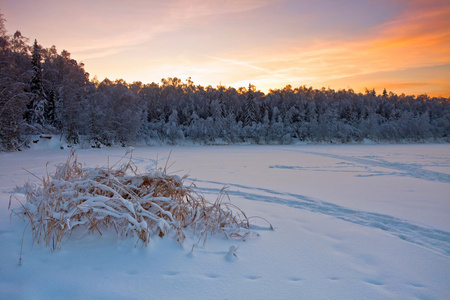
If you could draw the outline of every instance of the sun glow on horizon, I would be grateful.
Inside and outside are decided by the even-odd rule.
[[[99,4],[83,0],[79,2],[84,18],[72,17],[65,3],[43,0],[41,4],[27,3],[30,9],[25,12],[19,4],[24,1],[3,0],[2,7],[9,31],[17,29],[32,39],[36,38],[44,47],[56,46],[58,50],[67,49],[78,62],[84,62],[86,71],[100,80],[121,78],[129,82],[140,81],[144,83],[159,82],[162,78],[175,77],[185,80],[190,76],[195,84],[216,86],[220,84],[237,88],[251,83],[266,94],[271,89],[281,89],[288,85],[295,87],[306,85],[314,88],[351,89],[361,93],[367,88],[380,92],[385,88],[396,93],[450,97],[450,2],[442,0],[421,1],[417,0],[380,1],[368,0],[355,3],[349,0],[338,3],[327,1],[306,1],[282,0],[248,1],[212,0],[205,3],[201,1],[173,0],[162,3],[155,1],[135,1],[127,5],[117,0],[111,1],[107,9]],[[50,5],[54,6],[54,13],[43,10]],[[41,15],[31,12],[42,11]],[[45,17],[53,21],[47,23]]]

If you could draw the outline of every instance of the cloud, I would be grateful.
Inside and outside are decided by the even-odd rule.
[[[238,0],[177,0],[175,1],[170,1],[169,14],[173,19],[185,19],[201,17],[202,16],[219,15],[237,13],[242,13],[266,6],[271,3],[277,2],[274,0],[248,0],[244,1]]]
[[[336,1],[284,0],[171,0],[164,1],[148,0],[123,1],[115,0],[78,0],[75,10],[72,1],[51,1],[5,0],[5,17],[18,27],[26,25],[23,34],[35,38],[46,47],[55,44],[58,49],[67,49],[75,59],[85,62],[87,70],[92,74],[121,77],[125,79],[159,81],[161,77],[186,75],[203,85],[223,83],[235,86],[251,82],[264,91],[290,84],[294,86],[309,85],[320,88],[322,84],[340,82],[344,88],[358,85],[366,75],[409,70],[450,64],[450,3],[446,0],[369,0],[356,3],[349,0]],[[396,80],[397,84],[430,83],[421,87],[437,90],[436,86],[450,86],[448,76],[431,81],[423,75],[414,72],[414,80],[410,80],[402,73],[401,80]],[[22,9],[26,2],[28,10]]]
[[[399,94],[403,93],[408,94],[413,94],[417,95],[426,93],[432,96],[437,96],[450,97],[450,87],[448,84],[448,78],[450,78],[450,64],[428,67],[413,68],[402,70],[395,70],[391,71],[377,72],[334,79],[319,83],[319,87],[321,86],[330,87],[334,89],[351,88],[358,92],[364,91],[365,88],[374,89],[380,93],[385,87],[388,91],[392,91]]]
[[[418,88],[416,87],[422,88],[422,87],[430,85],[430,83],[424,82],[402,82],[398,83],[390,83],[389,86],[392,89],[398,89],[403,90],[411,88]]]
[[[253,65],[250,63],[242,61],[238,61],[230,59],[224,59],[216,57],[207,57],[227,64],[229,64],[241,66],[248,68],[254,69],[259,71],[267,73],[271,73],[271,72],[263,68]]]
[[[102,37],[96,33],[78,38],[81,42],[72,47],[72,52],[85,59],[105,56],[117,53],[128,48],[148,43],[165,34],[172,33],[197,23],[206,26],[209,18],[219,15],[242,13],[265,6],[269,4],[274,0],[251,0],[247,1],[225,0],[188,0],[177,0],[173,1],[167,1],[162,5],[153,6],[151,2],[158,3],[157,1],[138,1],[127,5],[124,14],[120,15],[115,12],[110,14],[104,11],[104,7],[93,5],[85,18],[91,23],[90,28],[94,31],[105,26],[111,26],[111,30],[101,31]],[[124,5],[122,1],[112,1],[116,4]],[[105,48],[110,48],[106,52]],[[120,26],[117,24],[125,24]]]
[[[445,65],[450,63],[450,3],[443,1],[431,1],[429,6],[426,1],[412,1],[404,3],[405,9],[390,19],[369,29],[366,35],[354,37],[349,34],[346,38],[330,39],[321,39],[319,34],[314,42],[304,45],[302,41],[284,48],[271,45],[266,49],[249,49],[218,55],[221,61],[231,63],[237,66],[246,66],[252,68],[248,80],[255,79],[260,80],[264,89],[290,83],[294,85],[303,84],[312,85],[333,82],[341,78],[345,78],[349,80],[344,87],[352,86],[352,79],[355,84],[359,84],[356,77],[383,72],[393,72],[419,68]],[[418,82],[407,83],[404,87],[420,86],[441,84],[436,81],[428,84],[425,77]],[[444,84],[450,87],[450,81],[448,77]],[[243,81],[241,73],[238,77],[237,82]],[[261,70],[258,74],[254,75],[254,70]]]

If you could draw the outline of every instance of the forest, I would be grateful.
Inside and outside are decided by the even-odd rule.
[[[243,143],[266,144],[288,144],[297,142],[324,143],[358,143],[367,139],[375,142],[394,143],[450,142],[450,99],[439,97],[400,95],[384,90],[380,93],[368,89],[363,93],[357,93],[351,90],[316,89],[304,86],[294,87],[288,85],[282,89],[272,89],[266,95],[251,85],[237,89],[224,86],[217,87],[196,85],[191,79],[167,78],[158,83],[127,82],[121,79],[100,81],[86,72],[84,64],[77,62],[66,49],[59,53],[54,45],[46,49],[35,40],[33,44],[18,31],[11,35],[5,30],[5,20],[0,15],[0,138],[0,151],[14,151],[27,148],[35,136],[43,135],[58,135],[70,145],[89,147],[168,144],[172,145],[185,143],[208,144],[228,144]]]

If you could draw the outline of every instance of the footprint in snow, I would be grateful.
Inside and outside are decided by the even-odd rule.
[[[165,274],[169,276],[174,276],[179,274],[179,272],[173,271],[169,271]]]
[[[426,286],[418,283],[409,283],[407,284],[415,288],[423,288]]]
[[[289,280],[293,282],[297,282],[302,280],[302,278],[296,277],[290,277]]]
[[[251,276],[247,276],[246,278],[252,280],[256,280],[260,278],[261,278],[261,276],[253,275],[249,275]]]
[[[370,284],[378,286],[380,286],[384,284],[380,281],[375,279],[365,279],[364,281]]]
[[[341,279],[338,277],[332,276],[334,277],[329,277],[329,280],[336,281]]]

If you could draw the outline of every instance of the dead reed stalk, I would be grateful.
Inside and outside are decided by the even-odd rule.
[[[83,168],[73,150],[65,163],[57,165],[55,173],[45,175],[37,186],[27,181],[25,185],[26,202],[15,212],[30,224],[34,241],[38,243],[43,242],[53,250],[59,249],[63,238],[70,235],[73,229],[83,226],[90,233],[101,233],[105,228],[113,228],[120,237],[135,235],[146,245],[152,236],[170,236],[183,243],[187,233],[199,236],[199,241],[220,232],[231,238],[243,238],[250,233],[248,219],[244,212],[228,201],[224,202],[225,191],[223,190],[214,203],[210,203],[194,190],[195,185],[185,186],[184,182],[187,176],[167,175],[167,162],[164,169],[157,169],[145,174],[138,174],[136,166],[132,162],[131,155],[129,161],[119,166],[90,168]]]

